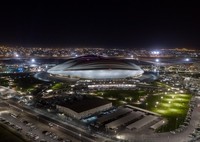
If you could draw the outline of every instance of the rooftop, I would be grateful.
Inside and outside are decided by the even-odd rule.
[[[98,56],[83,56],[75,58],[69,60],[66,62],[62,64],[60,64],[48,70],[51,71],[58,71],[63,70],[61,71],[78,70],[91,70],[108,69],[112,69],[129,70],[141,70],[141,68],[135,64],[134,63],[133,61],[129,60],[114,58],[109,58]]]
[[[103,99],[97,98],[93,98],[85,96],[86,97],[81,98],[83,99],[78,100],[74,100],[74,101],[70,103],[71,102],[59,104],[58,105],[69,108],[70,109],[78,113],[80,113],[94,108],[104,105],[111,103],[111,102],[108,101]]]

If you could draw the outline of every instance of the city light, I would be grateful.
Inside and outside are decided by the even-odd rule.
[[[19,57],[19,53],[18,55],[15,51],[14,55],[15,57]]]
[[[185,61],[187,61],[187,62],[191,60],[188,58],[186,58]]]
[[[32,60],[30,61],[34,63],[35,61],[35,59],[30,59]]]
[[[118,139],[122,139],[120,140],[124,139],[124,136],[122,135],[116,135],[117,140]]]
[[[198,32],[200,21],[198,19],[197,4],[174,1],[164,6],[158,2],[149,1],[141,3],[140,1],[120,3],[116,2],[99,3],[95,2],[82,4],[77,2],[66,5],[60,3],[53,5],[40,3],[29,5],[2,5],[0,19],[1,36],[0,49],[0,122],[2,126],[1,134],[5,135],[0,141],[17,141],[22,140],[43,142],[47,141],[68,142],[77,141],[96,142],[124,142],[133,141],[137,142],[154,141],[169,142],[200,141],[200,49]]]
[[[158,51],[153,51],[152,54],[157,55],[161,53]]]

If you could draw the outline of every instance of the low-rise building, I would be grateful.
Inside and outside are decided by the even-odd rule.
[[[80,100],[76,100],[70,103],[59,104],[55,106],[58,110],[59,111],[64,113],[69,116],[73,117],[77,119],[80,119],[91,115],[98,112],[106,110],[112,107],[112,103],[106,100],[101,99],[97,98],[84,97],[84,98]]]

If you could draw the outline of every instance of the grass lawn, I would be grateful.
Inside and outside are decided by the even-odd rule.
[[[155,112],[160,114],[164,117],[168,119],[168,124],[164,126],[159,130],[157,131],[170,131],[176,129],[179,125],[183,123],[186,116],[189,108],[189,104],[191,97],[191,95],[189,94],[182,94],[168,93],[170,94],[155,95],[157,96],[151,95],[149,96],[143,104],[136,105],[139,107]]]
[[[63,88],[63,83],[56,83],[50,88],[53,90],[58,90]]]
[[[146,91],[134,90],[105,90],[107,91],[102,91],[94,92],[98,95],[96,96],[100,96],[111,101],[113,104],[114,105],[118,106],[124,104],[123,102],[127,102],[127,103],[136,101],[142,96],[146,95],[147,92]]]
[[[95,92],[97,95],[109,100],[116,106],[119,106],[123,104],[127,104],[142,108],[162,115],[161,116],[168,119],[168,124],[167,124],[157,131],[160,131],[158,132],[170,131],[176,129],[179,125],[183,123],[188,111],[189,107],[189,103],[192,96],[190,94],[184,93],[180,93],[177,91],[167,91],[167,93],[163,92],[157,92],[155,95],[153,92],[149,92],[149,90],[108,90],[104,91],[99,91]],[[164,88],[170,88],[170,86],[166,85],[163,83],[156,83],[157,86],[161,86]]]

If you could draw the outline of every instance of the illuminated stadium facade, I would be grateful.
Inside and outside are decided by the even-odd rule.
[[[142,75],[144,71],[138,66],[128,60],[119,59],[111,58],[107,58],[99,56],[84,56],[80,57],[71,59],[64,63],[56,66],[52,68],[47,71],[50,75],[51,76],[64,77],[68,78],[85,79],[117,79],[131,77],[138,77]]]

